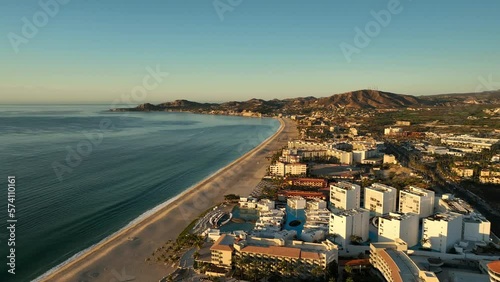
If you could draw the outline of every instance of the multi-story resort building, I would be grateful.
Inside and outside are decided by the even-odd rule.
[[[328,181],[324,179],[320,178],[294,178],[290,179],[285,180],[289,185],[298,186],[312,187],[323,188],[327,188],[328,186]]]
[[[408,247],[404,241],[397,239],[393,242],[375,243],[370,244],[370,262],[375,268],[381,272],[386,281],[391,282],[415,282],[419,281],[426,282],[439,282],[439,280],[433,272],[422,270],[410,259],[406,253]]]
[[[233,253],[234,249],[233,245],[234,241],[234,236],[227,235],[223,233],[216,242],[212,246],[210,249],[211,253],[211,263],[218,266],[223,267],[230,268],[232,264]]]
[[[274,210],[266,211],[260,211],[259,214],[259,218],[256,223],[254,228],[255,230],[268,231],[280,231],[284,222],[285,212],[284,210],[272,209]]]
[[[257,209],[263,211],[267,211],[271,210],[275,208],[275,202],[271,200],[267,199],[261,199],[259,202],[256,198],[252,197],[240,197],[239,204],[240,208],[253,209]]]
[[[327,240],[320,243],[311,243],[299,241],[276,239],[270,239],[250,236],[236,237],[231,235],[223,234],[214,244],[211,248],[212,259],[211,261],[214,265],[222,267],[230,267],[232,262],[236,260],[242,261],[246,258],[268,265],[271,269],[277,268],[283,263],[287,263],[301,268],[304,275],[307,275],[313,268],[318,266],[324,269],[333,261],[338,261],[338,250],[336,245]],[[244,268],[249,265],[242,263],[237,265]]]
[[[363,242],[368,240],[369,232],[369,223],[370,213],[367,209],[358,208],[357,209],[343,210],[334,210],[331,214],[330,219],[329,234],[337,234],[336,242],[343,246],[348,245],[354,238],[362,242]]]
[[[500,139],[486,138],[480,138],[467,135],[461,135],[459,136],[455,136],[443,138],[441,140],[442,143],[450,146],[468,149],[474,152],[480,152],[484,149],[490,150],[495,145],[499,143]]]
[[[419,219],[418,215],[410,213],[406,214],[398,213],[392,213],[392,212],[388,214],[379,218],[378,233],[378,238],[379,242],[388,242],[393,241],[399,238],[405,242],[410,247],[417,245],[419,242],[418,233],[419,235]]]
[[[418,214],[420,218],[424,218],[433,214],[434,212],[435,195],[434,191],[429,190],[411,186],[406,189],[400,191],[399,198],[399,212],[404,213],[413,213]]]
[[[279,176],[283,177],[287,175],[305,175],[307,172],[307,165],[302,163],[289,163],[277,162],[273,165],[271,165],[269,171],[271,175]]]
[[[313,210],[326,209],[327,207],[327,202],[323,200],[319,199],[314,199],[306,202],[306,208],[309,210]]]
[[[470,204],[460,198],[456,198],[450,194],[444,194],[439,200],[438,210],[443,213],[450,212],[458,213],[463,215],[462,219],[462,240],[469,241],[476,241],[489,242],[490,240],[491,222],[487,220],[484,216],[476,212]]]
[[[423,220],[422,241],[422,246],[444,253],[448,252],[456,244],[460,242],[462,235],[462,215],[457,213],[449,212],[447,213],[440,213],[427,217]]]
[[[360,207],[360,194],[361,186],[347,182],[341,182],[330,185],[330,202],[332,206],[337,209],[355,209]]]
[[[369,210],[375,215],[383,215],[392,212],[396,211],[397,189],[393,187],[382,184],[375,183],[370,186],[365,188],[364,203],[364,207]]]
[[[441,212],[445,212],[449,211],[458,213],[463,214],[469,214],[473,212],[474,212],[474,210],[472,206],[465,201],[459,198],[455,198],[452,194],[444,194],[440,197],[438,201],[438,211]]]
[[[304,225],[304,229],[319,229],[324,230],[328,232],[329,228],[330,215],[331,213],[328,209],[324,208],[325,209],[308,209],[305,211],[306,215],[306,222]]]

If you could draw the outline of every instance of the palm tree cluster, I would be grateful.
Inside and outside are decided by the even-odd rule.
[[[194,234],[189,234],[180,237],[175,241],[169,240],[164,244],[156,249],[151,255],[151,256],[145,259],[146,262],[159,263],[175,263],[179,261],[181,254],[191,247],[196,246],[197,248],[201,248],[205,241],[204,237]]]
[[[235,273],[243,279],[246,279],[252,281],[260,281],[263,277],[267,281],[316,281],[321,282],[323,281],[334,282],[337,275],[337,264],[335,261],[329,264],[327,270],[318,265],[310,266],[296,262],[294,262],[283,260],[278,261],[272,260],[257,260],[244,256],[236,256],[234,261]]]

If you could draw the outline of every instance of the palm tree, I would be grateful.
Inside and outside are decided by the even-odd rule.
[[[344,269],[346,273],[351,274],[352,274],[352,267],[349,265],[345,265],[345,268]]]
[[[421,240],[422,247],[425,247],[423,246],[427,244],[430,243],[430,239],[425,237],[424,236]]]

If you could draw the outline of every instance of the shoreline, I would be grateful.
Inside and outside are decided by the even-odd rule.
[[[54,267],[32,281],[51,281],[56,278],[60,279],[70,276],[76,277],[79,272],[77,269],[83,270],[100,257],[90,257],[100,252],[104,253],[100,256],[106,255],[114,249],[122,244],[129,237],[140,232],[159,221],[173,212],[175,208],[182,208],[182,203],[197,195],[202,193],[204,187],[216,181],[231,169],[250,158],[273,141],[283,132],[286,127],[286,123],[282,118],[278,118],[280,125],[277,131],[266,139],[256,147],[251,150],[229,164],[213,173],[206,178],[188,188],[184,191],[176,196],[145,212],[122,228],[99,242],[87,248],[60,264]],[[197,216],[195,209],[190,211],[188,217]],[[211,204],[217,202],[213,198]],[[187,222],[183,229],[191,222]],[[72,267],[78,265],[74,270]],[[184,218],[187,215],[183,214]],[[204,196],[208,198],[211,196]]]

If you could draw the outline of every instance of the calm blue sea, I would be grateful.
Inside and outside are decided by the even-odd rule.
[[[278,120],[269,119],[200,115],[184,113],[110,113],[107,105],[60,105],[54,106],[0,105],[0,258],[0,281],[30,281],[79,252],[117,231],[145,212],[166,201],[223,167],[255,147],[275,132],[279,126]],[[16,177],[16,265],[16,276],[7,274],[7,190],[7,176]]]

